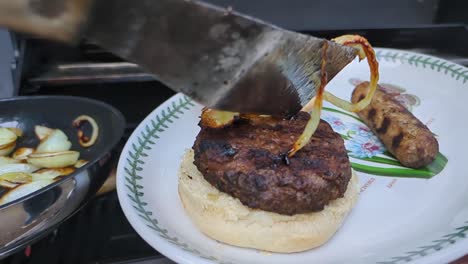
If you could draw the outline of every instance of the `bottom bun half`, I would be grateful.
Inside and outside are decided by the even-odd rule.
[[[348,214],[354,206],[359,196],[359,190],[358,177],[354,172],[344,196],[331,202],[322,211],[289,216],[246,207],[237,199],[225,193],[219,191],[206,181],[193,163],[193,151],[188,149],[183,158],[179,172],[179,182],[178,191],[185,210],[196,226],[206,235],[220,242],[236,246],[280,253],[289,253],[305,251],[323,245],[332,237],[341,226]]]

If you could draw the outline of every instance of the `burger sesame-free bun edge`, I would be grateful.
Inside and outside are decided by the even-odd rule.
[[[323,245],[336,233],[355,204],[359,195],[359,184],[357,175],[353,172],[346,191],[344,197],[331,201],[322,211],[289,216],[251,208],[245,206],[237,199],[218,190],[206,181],[193,163],[193,150],[188,150],[184,156],[179,171],[179,182],[178,189],[180,197],[186,212],[201,232],[217,241],[236,246],[280,253],[289,253],[305,251]]]

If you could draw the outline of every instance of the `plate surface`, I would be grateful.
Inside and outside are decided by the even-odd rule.
[[[174,96],[151,113],[132,134],[121,155],[117,173],[117,189],[122,209],[131,224],[143,239],[160,252],[178,263],[396,263],[441,263],[457,259],[468,252],[468,182],[466,172],[468,141],[462,139],[468,132],[465,119],[468,114],[468,69],[444,60],[420,54],[390,49],[375,49],[380,65],[380,84],[402,102],[437,135],[441,152],[436,161],[428,167],[420,170],[410,170],[399,165],[385,150],[383,146],[353,114],[340,112],[328,104],[321,115],[344,139],[354,168],[360,177],[361,191],[359,200],[342,227],[329,242],[319,248],[296,254],[275,254],[225,245],[203,235],[193,224],[183,209],[177,190],[179,164],[184,151],[191,147],[199,130],[198,123],[202,107],[180,94]],[[356,60],[349,65],[328,84],[327,90],[348,100],[356,83],[369,78],[367,63]]]

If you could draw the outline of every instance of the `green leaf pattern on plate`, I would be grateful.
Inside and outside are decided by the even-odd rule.
[[[377,262],[379,264],[392,264],[405,263],[416,259],[416,258],[425,256],[433,252],[438,251],[447,246],[456,243],[458,240],[466,237],[466,233],[468,230],[468,225],[464,225],[455,229],[454,232],[443,236],[442,238],[432,241],[432,244],[426,245],[427,246],[422,246],[415,250],[406,252],[402,256],[392,257],[390,260]],[[466,221],[465,224],[468,224]]]
[[[468,79],[468,69],[457,64],[452,63],[431,57],[423,55],[415,55],[407,53],[394,51],[388,51],[380,50],[376,52],[376,58],[385,61],[400,62],[404,64],[408,64],[412,66],[425,68],[429,68],[438,72],[442,72],[445,74],[451,74],[451,77],[466,83]]]
[[[202,258],[223,264],[230,264],[227,262],[223,262],[212,256],[208,256],[193,248],[176,237],[170,235],[167,229],[160,226],[157,219],[153,217],[153,213],[145,208],[149,204],[143,201],[144,193],[143,186],[138,183],[143,178],[139,174],[143,169],[145,162],[143,159],[149,156],[147,151],[152,149],[152,146],[159,137],[158,134],[164,132],[175,119],[179,119],[180,115],[184,114],[184,110],[188,110],[195,105],[188,97],[184,97],[173,103],[150,121],[150,125],[146,125],[144,129],[137,138],[137,143],[132,144],[131,149],[128,154],[127,164],[124,168],[127,175],[125,178],[128,192],[127,194],[129,198],[133,203],[133,208],[137,211],[139,216],[146,222],[146,226],[157,232],[159,236],[182,249],[198,256]]]

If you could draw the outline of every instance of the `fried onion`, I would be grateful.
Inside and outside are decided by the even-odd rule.
[[[38,139],[42,141],[44,139],[50,135],[54,130],[50,128],[44,126],[36,125],[34,130],[36,135]]]
[[[364,98],[357,103],[353,104],[347,101],[337,97],[329,92],[324,92],[324,99],[338,107],[351,112],[356,112],[360,111],[369,105],[377,88],[379,77],[378,63],[376,59],[374,51],[372,47],[368,41],[364,37],[356,35],[344,35],[337,38],[333,39],[333,41],[340,44],[358,49],[359,53],[359,59],[362,60],[367,57],[368,62],[370,70],[370,76],[369,91]]]
[[[22,147],[13,152],[12,157],[13,159],[21,161],[27,159],[27,157],[35,151],[33,148]]]
[[[73,121],[73,126],[78,129],[77,133],[79,140],[79,144],[83,147],[89,147],[93,145],[94,145],[97,140],[99,133],[99,127],[95,120],[91,117],[87,115],[82,115],[78,117]],[[87,122],[91,125],[92,129],[91,137],[89,137],[85,136],[83,131],[81,130],[81,126],[83,122]]]
[[[59,168],[74,165],[77,161],[80,155],[80,153],[76,151],[61,151],[63,152],[45,153],[35,153],[28,156],[27,162],[31,164],[39,167],[48,168]]]
[[[291,157],[298,151],[302,148],[309,143],[310,139],[315,132],[319,124],[320,120],[321,111],[323,103],[323,95],[325,87],[327,83],[328,77],[325,69],[327,61],[326,58],[326,54],[328,47],[327,41],[323,43],[325,44],[322,47],[322,53],[321,72],[320,85],[316,95],[311,101],[313,102],[311,114],[310,118],[306,125],[305,129],[298,139],[294,144],[292,148],[288,153],[288,156]]]
[[[239,116],[239,114],[240,113],[223,111],[211,109],[205,108],[207,109],[203,109],[201,117],[201,125],[205,127],[216,128],[222,128],[227,126],[233,123],[235,119],[235,118]]]
[[[370,70],[370,78],[369,91],[363,100],[355,104],[349,102],[339,98],[332,94],[324,90],[327,81],[325,69],[326,61],[326,46],[324,45],[323,49],[321,69],[322,74],[320,86],[316,96],[301,110],[309,112],[312,109],[311,117],[299,139],[294,143],[293,148],[289,151],[288,156],[292,156],[309,142],[315,131],[320,121],[320,114],[323,102],[323,99],[333,104],[338,107],[351,112],[357,112],[368,106],[372,99],[376,89],[379,77],[378,68],[378,64],[372,47],[366,39],[357,35],[344,35],[334,39],[333,41],[340,44],[358,49],[358,54],[360,61],[367,57]]]

